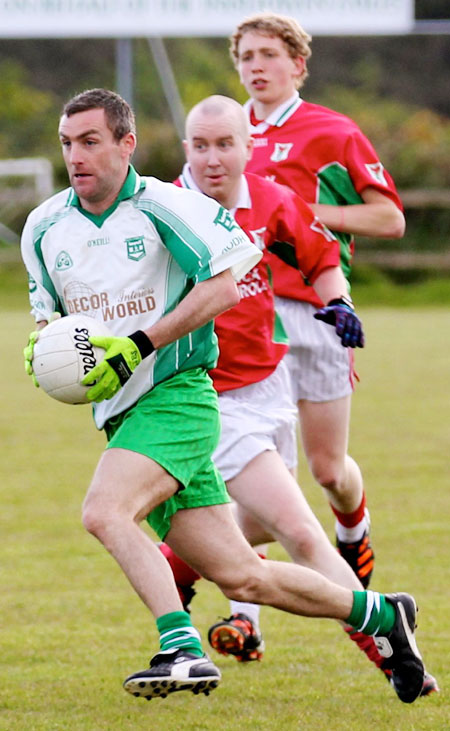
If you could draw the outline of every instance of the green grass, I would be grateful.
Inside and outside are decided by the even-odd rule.
[[[120,685],[128,674],[144,667],[157,646],[154,623],[111,558],[80,526],[81,501],[105,440],[93,427],[89,407],[70,407],[53,401],[32,386],[23,369],[21,352],[32,324],[24,297],[12,286],[0,323],[2,403],[0,422],[1,556],[0,631],[0,731],[31,731],[195,731],[199,730],[354,731],[369,729],[438,731],[450,728],[449,671],[450,643],[449,494],[450,394],[448,383],[450,368],[449,314],[447,308],[397,309],[363,309],[362,314],[367,334],[367,348],[356,355],[361,380],[354,399],[350,451],[363,468],[371,511],[377,562],[373,586],[383,591],[406,590],[414,593],[420,606],[418,640],[429,670],[437,676],[443,692],[408,706],[400,703],[382,676],[331,621],[302,619],[266,608],[262,609],[262,622],[267,648],[263,662],[242,666],[228,658],[215,657],[224,677],[221,686],[209,698],[180,694],[148,703],[125,694]],[[193,606],[193,619],[204,637],[217,616],[228,613],[227,602],[213,585],[201,580]],[[300,473],[305,492],[331,536],[333,521],[321,494],[301,464]],[[282,550],[274,545],[270,557],[286,558]]]

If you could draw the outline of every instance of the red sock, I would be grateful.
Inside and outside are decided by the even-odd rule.
[[[330,506],[338,521],[342,525],[347,528],[351,528],[359,524],[365,516],[366,498],[364,491],[363,493],[361,503],[357,509],[351,513],[343,513],[339,511],[330,503]]]
[[[360,650],[364,652],[370,661],[374,663],[386,676],[389,679],[391,675],[391,671],[383,668],[384,659],[380,654],[375,644],[374,638],[357,631],[347,625],[344,629],[352,641],[358,646]]]
[[[202,577],[186,563],[174,553],[168,545],[163,543],[158,544],[159,548],[170,564],[177,586],[189,586]]]

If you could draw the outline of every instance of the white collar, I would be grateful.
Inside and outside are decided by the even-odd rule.
[[[278,106],[266,119],[261,121],[255,126],[251,125],[251,134],[262,134],[271,126],[281,127],[292,115],[302,103],[302,99],[297,91],[290,97],[290,98]],[[250,113],[254,102],[250,99],[244,104],[244,108],[250,119]]]
[[[237,209],[245,208],[250,209],[252,204],[247,180],[244,174],[243,176],[242,174],[237,202],[235,207],[229,210],[234,215]],[[203,194],[203,193],[194,180],[188,163],[185,163],[180,177],[183,187],[194,190]]]

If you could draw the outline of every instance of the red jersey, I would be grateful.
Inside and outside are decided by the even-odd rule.
[[[388,197],[402,210],[402,205],[391,176],[383,167],[372,145],[359,128],[351,119],[330,109],[304,101],[296,95],[271,114],[265,121],[259,122],[254,117],[250,100],[245,106],[249,116],[255,145],[252,158],[247,164],[247,170],[288,186],[308,202],[341,206],[362,203],[361,194],[366,187],[375,188]],[[277,295],[310,302],[316,306],[323,305],[313,289],[305,286],[300,277],[282,263],[273,258],[274,289]],[[354,241],[350,234],[334,232],[340,243],[342,268],[346,277],[350,275]]]
[[[301,279],[298,269],[312,282],[325,269],[339,264],[339,250],[337,241],[314,215],[308,205],[288,188],[251,174],[244,174],[237,206],[232,212],[237,222],[260,249],[267,247],[292,264],[292,271]],[[243,279],[237,283],[241,298],[239,303],[215,319],[215,330],[218,337],[220,354],[217,366],[210,373],[218,393],[261,381],[272,373],[288,349],[287,336],[275,311],[271,275],[265,256]],[[175,181],[175,185],[198,189],[190,173],[189,166],[185,165],[182,175]]]

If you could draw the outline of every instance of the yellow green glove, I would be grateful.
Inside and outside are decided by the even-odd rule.
[[[89,338],[92,345],[106,349],[104,359],[87,374],[82,381],[82,385],[88,385],[95,384],[87,392],[87,399],[98,403],[106,399],[112,398],[129,379],[136,368],[143,359],[154,351],[154,347],[149,338],[141,330],[127,337],[103,336],[93,336]]]
[[[39,338],[40,333],[44,328],[40,331],[36,330],[31,332],[29,336],[29,340],[27,345],[23,351],[25,370],[26,374],[32,377],[32,380],[35,386],[39,388],[39,384],[33,371],[32,364],[35,344]],[[48,323],[52,322],[57,319],[61,317],[60,313],[54,312],[49,319]]]
[[[39,384],[33,371],[32,364],[33,358],[34,346],[37,341],[39,337],[39,331],[32,331],[29,336],[28,344],[23,351],[24,358],[25,372],[31,377],[35,387],[39,388]]]

